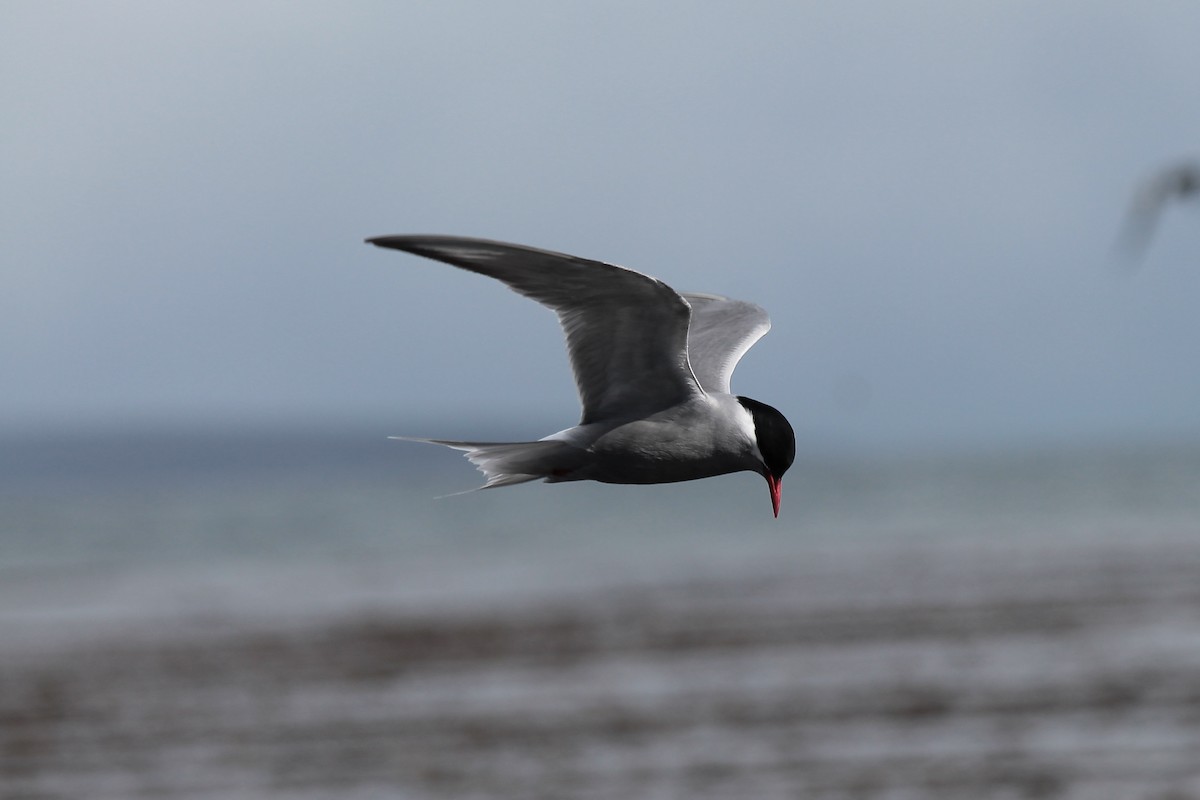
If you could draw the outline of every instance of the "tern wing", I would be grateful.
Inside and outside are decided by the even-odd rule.
[[[1140,257],[1146,250],[1165,207],[1171,196],[1171,189],[1159,179],[1148,182],[1139,188],[1131,202],[1118,241],[1118,249],[1127,257]]]
[[[700,384],[706,391],[730,393],[730,378],[739,360],[771,327],[767,312],[755,304],[709,294],[683,293],[683,297],[692,307],[692,319],[688,334],[688,347],[690,363]]]
[[[398,235],[367,239],[370,244],[427,257],[500,280],[514,290],[554,310],[564,331],[582,407],[581,424],[617,417],[649,415],[681,402],[702,392],[688,362],[687,339],[691,308],[675,290],[659,280],[619,266],[540,249],[475,238],[426,235]]]

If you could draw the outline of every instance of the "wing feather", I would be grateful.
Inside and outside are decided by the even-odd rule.
[[[730,393],[730,378],[739,360],[771,327],[767,312],[755,304],[710,294],[682,293],[683,298],[692,306],[692,318],[688,334],[688,347],[691,366],[700,384],[706,391]]]

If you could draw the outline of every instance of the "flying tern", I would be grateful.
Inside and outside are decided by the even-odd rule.
[[[754,304],[715,295],[678,292],[660,280],[620,266],[536,248],[482,239],[439,235],[392,235],[366,239],[370,244],[426,257],[495,279],[555,311],[564,332],[583,412],[579,424],[535,441],[501,443],[396,437],[459,449],[487,477],[483,489],[540,480],[550,483],[583,480],[620,484],[649,484],[692,480],[747,470],[759,473],[768,482],[773,511],[778,517],[782,478],[795,459],[795,440],[792,426],[778,410],[761,402],[730,393],[730,377],[740,359],[771,327],[766,311]]]
[[[1120,250],[1130,257],[1139,258],[1144,254],[1167,204],[1200,196],[1200,162],[1189,161],[1175,164],[1161,169],[1146,179],[1137,189],[1133,197],[1118,244]]]

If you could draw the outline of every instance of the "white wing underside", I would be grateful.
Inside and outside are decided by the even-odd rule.
[[[688,335],[688,349],[691,366],[702,387],[709,392],[731,393],[730,380],[736,365],[748,350],[769,330],[771,325],[767,312],[755,304],[709,294],[683,293],[683,297],[692,306],[692,317]]]

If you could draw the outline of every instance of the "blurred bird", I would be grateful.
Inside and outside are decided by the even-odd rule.
[[[623,484],[647,484],[691,480],[746,470],[761,473],[769,485],[774,515],[779,516],[782,477],[795,459],[794,431],[780,411],[758,401],[730,394],[730,377],[741,356],[771,328],[767,313],[757,305],[714,295],[680,293],[656,279],[619,266],[514,244],[451,236],[403,235],[367,239],[368,243],[430,258],[496,279],[556,312],[565,335],[583,411],[580,424],[533,442],[488,443],[434,439],[414,439],[460,450],[486,477],[485,489],[541,479],[549,483],[584,480]]]
[[[1118,252],[1126,258],[1136,261],[1144,254],[1164,209],[1168,203],[1200,196],[1200,162],[1183,162],[1163,169],[1142,183],[1135,192],[1123,229],[1118,240]]]

